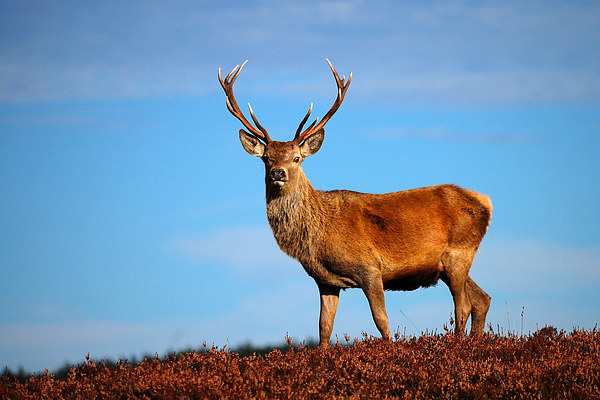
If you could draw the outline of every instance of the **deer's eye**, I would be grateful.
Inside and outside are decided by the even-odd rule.
[[[293,161],[296,163],[297,163],[301,160],[300,159],[299,157],[295,157]]]

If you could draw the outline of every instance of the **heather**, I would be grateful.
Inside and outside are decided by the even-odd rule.
[[[419,399],[589,399],[600,398],[600,334],[596,328],[592,330],[576,329],[569,333],[547,327],[527,336],[504,335],[488,332],[479,337],[462,337],[449,334],[426,334],[416,337],[396,335],[394,339],[387,341],[365,336],[361,340],[345,337],[345,341],[326,348],[293,347],[290,338],[286,350],[275,349],[263,355],[255,353],[244,356],[224,348],[210,348],[159,358],[148,358],[138,363],[120,361],[116,363],[96,362],[89,358],[85,364],[73,367],[60,379],[46,372],[20,381],[6,372],[0,380],[0,398],[5,399],[241,399],[264,398],[287,399],[347,399],[382,398]]]

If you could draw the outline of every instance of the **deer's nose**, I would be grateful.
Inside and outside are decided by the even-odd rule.
[[[274,168],[276,169],[271,169],[270,174],[272,180],[277,181],[285,180],[286,178],[286,171],[282,168]]]

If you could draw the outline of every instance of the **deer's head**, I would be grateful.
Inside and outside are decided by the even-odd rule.
[[[333,105],[320,122],[317,117],[304,131],[303,129],[312,111],[312,104],[299,126],[293,140],[284,142],[271,140],[266,130],[258,121],[251,107],[248,103],[250,114],[255,125],[251,124],[245,117],[238,106],[233,93],[233,85],[247,61],[236,67],[222,80],[220,68],[218,74],[219,80],[226,94],[228,110],[249,130],[240,129],[239,136],[243,147],[249,154],[261,158],[265,165],[265,179],[267,186],[267,191],[273,195],[283,195],[296,189],[298,179],[302,174],[301,163],[307,157],[317,152],[320,148],[324,139],[324,126],[340,107],[352,78],[352,71],[346,83],[344,77],[340,78],[331,63],[327,60],[335,78],[338,89],[337,97]]]

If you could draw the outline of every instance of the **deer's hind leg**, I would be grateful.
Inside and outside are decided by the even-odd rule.
[[[473,260],[474,252],[465,251],[464,249],[449,250],[442,258],[442,263],[444,271],[440,278],[446,283],[449,288],[453,298],[455,309],[455,334],[464,334],[466,323],[472,311],[472,304],[470,296],[467,282],[470,280],[468,274]]]
[[[490,306],[491,297],[484,291],[468,276],[466,283],[466,290],[467,290],[471,305],[471,335],[475,335],[482,334],[484,329],[486,316]]]

